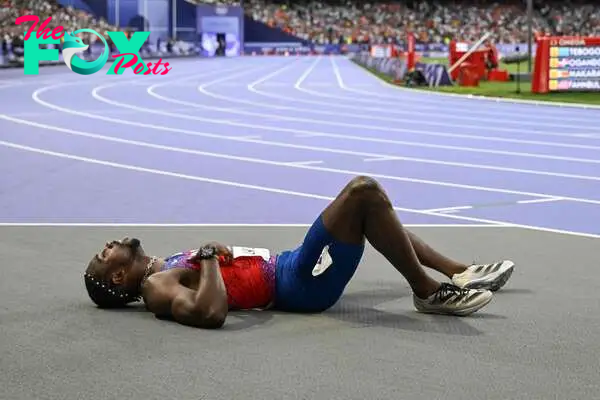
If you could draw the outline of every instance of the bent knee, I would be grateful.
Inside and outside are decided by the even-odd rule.
[[[349,185],[349,192],[352,197],[369,198],[386,198],[385,193],[381,185],[373,178],[366,176],[360,176],[353,178]]]
[[[390,200],[379,182],[373,178],[366,176],[360,176],[353,178],[349,185],[349,194],[351,198],[358,199],[364,204],[381,203],[390,204]]]
[[[351,194],[359,194],[375,192],[384,192],[381,186],[375,179],[368,176],[357,176],[350,181],[349,186],[349,190]]]

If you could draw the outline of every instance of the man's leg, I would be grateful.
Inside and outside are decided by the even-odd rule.
[[[439,289],[440,283],[428,276],[422,267],[408,234],[399,220],[388,197],[379,184],[370,178],[366,177],[357,177],[346,186],[337,197],[322,213],[323,223],[328,231],[338,240],[345,243],[362,244],[366,238],[372,246],[386,258],[407,280],[416,295],[423,298],[427,297]]]
[[[422,265],[435,270],[450,278],[454,275],[462,273],[467,269],[467,265],[461,263],[453,260],[441,254],[432,248],[412,232],[406,230],[411,242],[419,260]]]
[[[465,266],[453,262],[433,251],[415,236],[414,245],[409,233],[405,230],[398,218],[389,198],[381,186],[373,179],[366,177],[356,177],[348,184],[322,214],[323,224],[330,234],[338,241],[357,245],[364,243],[365,238],[380,253],[406,278],[416,297],[415,301],[421,307],[427,308],[429,303],[432,307],[426,311],[463,314],[475,311],[490,302],[491,293],[461,290],[453,285],[441,284],[427,274],[420,263],[433,265],[448,274],[462,270]]]
[[[475,264],[467,265],[451,259],[439,253],[424,242],[415,234],[407,230],[409,236],[413,247],[421,264],[437,271],[443,274],[452,280],[455,285],[466,288],[475,288],[488,289],[492,291],[497,291],[508,281],[514,269],[514,263],[509,260],[487,264]]]

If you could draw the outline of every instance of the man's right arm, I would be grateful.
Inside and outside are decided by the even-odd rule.
[[[220,328],[224,325],[228,310],[227,294],[217,259],[201,261],[200,277],[198,288],[194,290],[188,288],[176,281],[160,276],[151,276],[148,280],[148,293],[145,299],[146,304],[149,310],[158,316],[170,316],[176,321],[185,325],[208,329],[215,329]]]

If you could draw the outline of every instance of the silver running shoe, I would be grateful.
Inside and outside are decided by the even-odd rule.
[[[493,294],[489,291],[483,290],[466,289],[447,283],[441,283],[440,288],[433,294],[426,299],[422,299],[413,294],[414,305],[419,312],[461,316],[465,316],[474,313],[488,304],[492,299]]]
[[[489,264],[478,264],[469,266],[466,271],[460,274],[455,274],[452,278],[452,282],[456,285],[462,288],[477,289],[485,289],[493,291],[497,291],[506,284],[513,272],[515,264],[512,261],[506,260],[505,261]]]

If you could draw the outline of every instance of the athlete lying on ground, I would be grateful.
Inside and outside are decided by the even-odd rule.
[[[165,259],[147,256],[136,238],[109,242],[100,253],[94,256],[87,269],[84,278],[89,297],[101,308],[121,307],[143,298],[147,309],[158,317],[172,319],[183,324],[203,328],[219,328],[223,326],[229,310],[259,308],[298,312],[322,312],[336,303],[354,274],[363,254],[366,238],[407,280],[413,291],[414,306],[422,312],[467,316],[491,302],[492,292],[504,285],[513,271],[514,263],[507,261],[484,265],[465,265],[449,259],[434,250],[402,226],[384,189],[372,178],[358,177],[353,179],[315,221],[308,231],[300,247],[273,256],[267,249],[251,249],[212,243],[196,250],[179,253]],[[441,283],[428,276],[422,266],[429,267],[446,275],[453,283]]]

